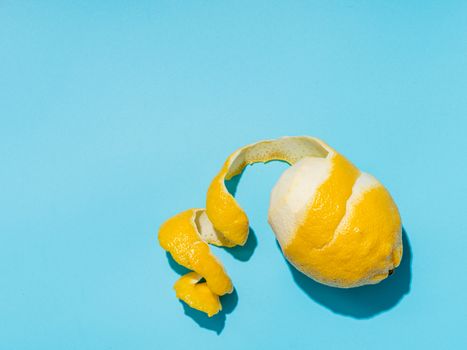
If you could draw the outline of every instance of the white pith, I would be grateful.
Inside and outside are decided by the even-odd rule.
[[[330,175],[332,164],[330,157],[325,158],[307,157],[299,161],[284,172],[271,192],[268,220],[278,240],[282,247],[286,246],[291,240],[300,222],[302,222],[306,214],[307,206],[312,202],[317,189]]]
[[[288,245],[294,237],[298,227],[304,220],[310,205],[313,202],[316,191],[326,180],[330,176],[332,165],[331,157],[321,158],[310,157],[303,159],[285,171],[273,189],[271,195],[268,216],[268,220],[281,246],[284,247]],[[363,197],[364,193],[381,184],[372,175],[365,173],[361,173],[353,186],[351,194],[346,203],[346,209],[345,214],[338,226],[333,237],[322,249],[332,243],[348,222],[352,213],[352,209]]]
[[[332,150],[330,147],[320,140],[316,138],[303,136],[304,137],[284,137],[274,140],[267,140],[248,145],[241,148],[231,155],[228,160],[229,164],[225,178],[228,179],[240,173],[245,165],[260,162],[267,162],[273,160],[282,160],[287,162],[292,165],[306,157],[314,157],[325,158]]]
[[[199,209],[196,214],[195,221],[199,235],[200,235],[202,240],[207,243],[222,246],[226,239],[222,235],[222,234],[215,229],[206,212],[204,209]]]

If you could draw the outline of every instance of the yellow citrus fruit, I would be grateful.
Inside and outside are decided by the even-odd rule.
[[[248,238],[249,224],[247,215],[226,188],[225,181],[241,173],[246,165],[280,159],[292,165],[283,174],[272,191],[268,219],[285,256],[295,267],[314,280],[335,287],[346,288],[376,283],[387,277],[399,264],[402,256],[401,221],[397,207],[390,195],[381,183],[369,174],[362,172],[345,158],[318,138],[305,137],[286,137],[274,140],[263,141],[240,148],[228,157],[224,165],[212,181],[207,193],[206,209],[192,209],[177,215],[163,224],[159,232],[159,240],[162,247],[171,253],[176,262],[196,272],[183,276],[175,285],[177,296],[191,306],[211,316],[221,309],[218,296],[229,293],[234,289],[222,265],[212,254],[207,243],[228,247],[244,244]]]

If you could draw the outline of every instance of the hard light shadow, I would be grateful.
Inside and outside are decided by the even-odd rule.
[[[239,182],[242,176],[245,169],[243,169],[241,173],[237,175],[232,177],[231,179],[227,180],[224,181],[226,187],[229,193],[233,196],[235,196]]]
[[[219,313],[211,317],[209,317],[204,313],[190,307],[186,304],[180,300],[183,306],[185,315],[191,318],[201,327],[213,331],[218,335],[222,332],[225,326],[226,320],[226,315],[230,313],[234,310],[238,303],[238,295],[235,288],[232,293],[221,297],[222,309]]]
[[[393,274],[378,284],[347,289],[343,289],[331,287],[316,282],[296,269],[286,260],[294,280],[299,287],[304,291],[307,296],[323,306],[338,314],[358,319],[367,319],[389,310],[396,306],[406,294],[410,293],[411,283],[411,277],[412,251],[406,231],[403,228],[403,256],[400,266],[395,270]]]
[[[180,302],[183,306],[185,315],[189,316],[191,318],[201,327],[215,332],[219,335],[224,329],[226,320],[226,315],[231,313],[234,310],[238,303],[238,295],[236,290],[234,289],[232,293],[220,297],[222,309],[219,313],[211,317],[209,317],[204,313],[188,306],[187,304],[180,300]],[[179,264],[172,257],[169,252],[166,252],[166,256],[170,267],[179,275],[183,275],[191,271],[190,270]]]
[[[243,262],[250,260],[250,259],[254,252],[258,244],[256,235],[254,230],[250,226],[249,233],[247,241],[244,246],[237,246],[230,248],[223,247],[224,251],[232,255],[236,259]]]
[[[184,275],[191,271],[190,270],[181,265],[176,262],[168,251],[167,250],[166,255],[169,265],[176,273],[180,275]]]

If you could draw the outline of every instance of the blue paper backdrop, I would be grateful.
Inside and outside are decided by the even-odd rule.
[[[382,349],[467,348],[466,236],[467,1],[116,1],[0,1],[0,349],[287,349],[310,348]],[[376,175],[389,188],[400,208],[407,238],[403,264],[391,278],[377,286],[345,291],[320,286],[288,267],[266,222],[269,192],[286,165],[279,163],[249,167],[238,186],[237,198],[249,214],[254,232],[245,249],[216,250],[235,282],[236,294],[224,299],[224,312],[211,320],[185,308],[175,297],[171,286],[178,277],[156,240],[158,227],[168,217],[188,207],[202,207],[209,182],[230,152],[242,145],[266,138],[300,134],[320,136],[363,169]]]

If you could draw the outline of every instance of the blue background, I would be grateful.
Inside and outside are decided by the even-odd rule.
[[[79,1],[0,1],[0,349],[143,349],[344,348],[467,348],[466,200],[467,56],[467,2],[463,1],[346,1]],[[209,182],[229,153],[246,143],[287,135],[319,136],[386,185],[400,207],[406,235],[403,265],[387,280],[376,286],[344,291],[318,285],[290,268],[283,258],[266,221],[270,190],[286,166],[278,162],[249,168],[238,186],[237,197],[249,215],[254,232],[245,249],[215,249],[234,281],[237,293],[224,299],[225,312],[209,320],[188,309],[176,299],[172,287],[180,271],[157,244],[157,229],[166,218],[189,207],[202,207]]]

